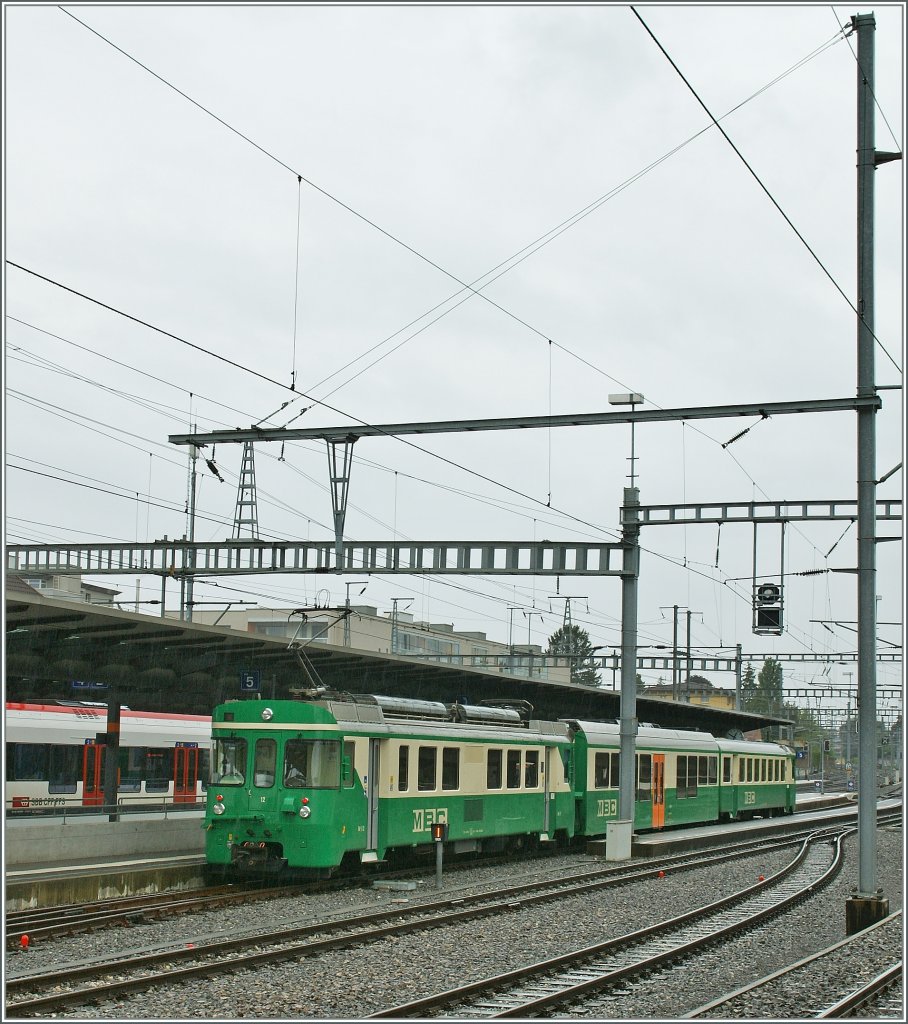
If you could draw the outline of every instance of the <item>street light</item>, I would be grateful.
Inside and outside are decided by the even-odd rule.
[[[644,403],[644,396],[640,393],[617,393],[608,395],[608,401],[610,405],[630,405],[633,409],[636,405]],[[632,418],[630,422],[631,430],[630,480],[630,486],[634,488],[635,472],[635,432],[634,434],[635,423]]]

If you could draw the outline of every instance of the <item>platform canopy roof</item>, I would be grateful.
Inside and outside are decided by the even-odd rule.
[[[553,682],[419,658],[388,655],[313,642],[296,651],[285,640],[254,635],[226,627],[204,625],[74,601],[48,598],[10,576],[6,588],[6,680],[8,701],[82,700],[104,702],[114,698],[134,709],[206,714],[218,703],[241,695],[240,680],[250,673],[259,680],[262,698],[290,697],[292,689],[321,684],[337,690],[442,701],[476,703],[485,699],[518,699],[530,702],[537,718],[618,719],[621,705],[616,690]],[[782,719],[652,698],[637,697],[638,721],[664,727],[700,729],[720,735],[788,723]]]

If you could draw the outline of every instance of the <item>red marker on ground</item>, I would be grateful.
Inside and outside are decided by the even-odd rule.
[[[29,937],[27,934],[23,934],[20,938],[20,946],[22,950],[27,950],[29,946]]]

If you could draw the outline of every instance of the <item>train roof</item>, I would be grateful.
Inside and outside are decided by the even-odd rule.
[[[649,745],[655,745],[668,749],[690,749],[693,745],[700,749],[717,749],[717,739],[708,733],[688,730],[665,729],[652,726],[642,725],[638,730],[635,741],[637,748],[643,748]],[[590,743],[599,743],[612,745],[620,739],[620,725],[615,722],[582,721],[570,719],[566,721],[575,729],[582,732]]]
[[[717,740],[720,750],[724,753],[745,753],[753,755],[793,755],[792,750],[785,745],[761,741],[750,741],[734,739],[720,738]]]

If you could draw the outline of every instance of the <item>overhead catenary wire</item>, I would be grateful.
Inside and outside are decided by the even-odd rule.
[[[857,317],[863,321],[863,316],[852,302],[813,249],[782,208],[778,202],[716,119],[697,92],[659,41],[635,8],[631,5],[631,10],[719,131],[760,187],[829,280]],[[898,372],[902,372],[901,368],[876,335],[870,330],[871,335]]]
[[[551,350],[552,343],[550,339],[550,341],[550,352]],[[550,488],[550,498],[551,496],[551,486]],[[564,346],[560,346],[558,347],[562,347]]]

